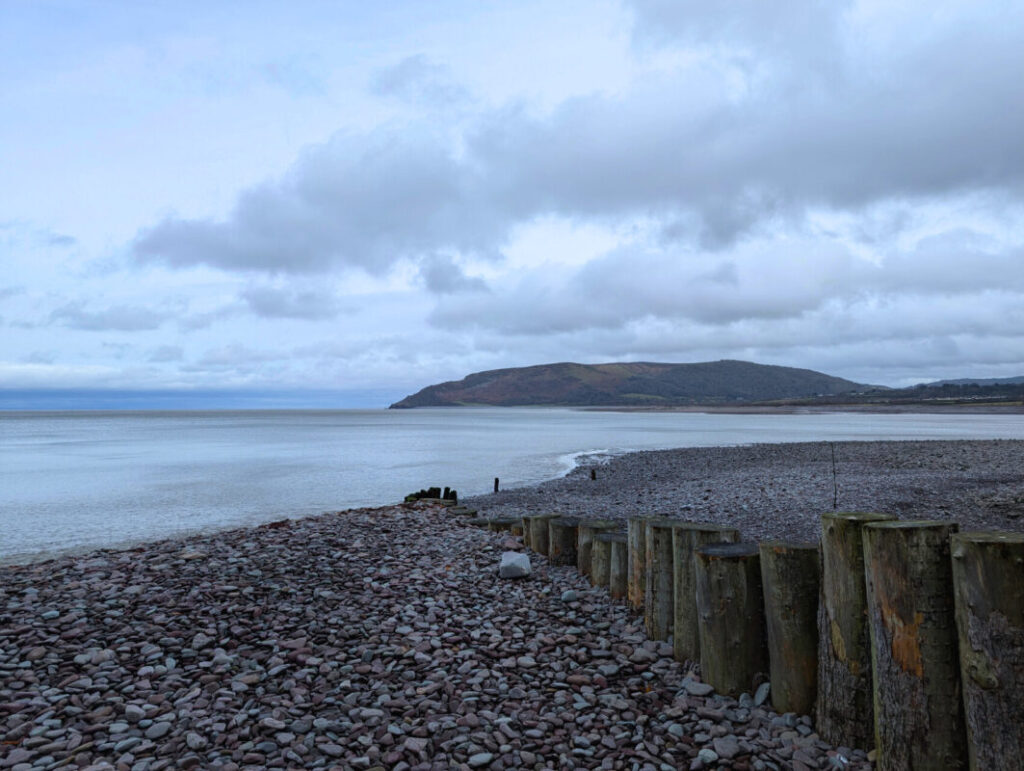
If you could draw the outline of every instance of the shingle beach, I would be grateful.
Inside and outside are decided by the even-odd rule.
[[[431,769],[454,768],[866,768],[864,753],[822,744],[807,716],[777,715],[748,697],[735,701],[712,694],[688,664],[673,661],[670,646],[646,639],[640,618],[568,567],[556,567],[531,552],[534,574],[523,580],[499,580],[495,571],[502,551],[522,548],[518,540],[470,526],[440,507],[422,503],[349,511],[0,569],[0,768],[334,768]],[[587,468],[536,487],[469,499],[485,515],[556,509],[598,517],[656,513],[739,525],[747,538],[815,537],[818,514],[833,507],[831,445],[818,443],[637,453],[599,465],[595,481]],[[1023,441],[845,443],[835,445],[839,507],[958,519],[966,528],[1021,529]]]

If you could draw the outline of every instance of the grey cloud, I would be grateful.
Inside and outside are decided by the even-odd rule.
[[[0,301],[2,301],[25,293],[25,289],[23,287],[15,286],[9,286],[5,287],[0,287]]]
[[[371,92],[380,95],[400,98],[427,106],[432,109],[445,108],[449,109],[454,105],[468,102],[470,98],[469,92],[455,81],[447,68],[421,53],[407,57],[394,65],[378,70],[370,82]]]
[[[305,290],[285,287],[261,286],[251,286],[242,292],[241,297],[254,314],[267,318],[284,318],[314,320],[330,319],[336,317],[342,309],[333,291],[319,289]]]
[[[977,3],[953,9],[951,22],[936,21],[926,6],[906,13],[898,46],[866,48],[860,21],[847,4],[788,2],[769,6],[748,0],[735,4],[636,2],[638,31],[663,28],[669,45],[684,48],[705,36],[716,43],[703,55],[675,70],[649,75],[623,92],[573,98],[541,117],[519,105],[481,111],[457,127],[431,128],[425,123],[380,129],[365,135],[341,135],[305,153],[282,179],[244,192],[225,221],[168,219],[139,234],[133,246],[136,258],[181,267],[203,264],[227,270],[271,273],[312,274],[352,267],[382,276],[403,260],[415,262],[438,253],[489,258],[499,251],[513,228],[543,215],[617,223],[645,218],[661,223],[664,242],[721,251],[779,225],[800,226],[807,211],[819,209],[857,213],[879,204],[903,205],[984,191],[1019,204],[1024,185],[1024,93],[1017,74],[1024,71],[1024,6],[1000,5],[998,21]],[[408,94],[437,81],[444,73],[426,57],[416,55],[377,75],[378,93]],[[837,66],[826,83],[806,76],[819,53]],[[739,85],[735,71],[735,47],[752,52]],[[788,66],[781,52],[793,48],[802,66]]]
[[[421,260],[419,271],[426,287],[433,294],[453,294],[465,292],[488,292],[489,288],[486,282],[478,277],[467,276],[450,255],[432,255]]]
[[[181,346],[169,345],[164,345],[153,349],[149,354],[147,361],[153,363],[164,363],[181,361],[184,357],[184,351]]]
[[[157,312],[143,307],[124,305],[113,306],[100,310],[89,310],[80,302],[72,302],[52,311],[50,315],[50,321],[75,329],[95,331],[144,331],[157,329],[168,319],[167,314]]]
[[[889,329],[906,330],[910,324],[921,323],[915,334],[927,335],[948,321],[955,325],[950,329],[980,333],[986,328],[999,329],[1022,320],[1014,305],[1024,300],[1023,246],[999,247],[968,231],[955,231],[924,238],[914,250],[889,254],[878,264],[857,258],[835,243],[788,239],[737,248],[724,257],[709,258],[695,253],[618,249],[556,279],[541,269],[523,275],[518,282],[495,296],[466,296],[456,304],[438,304],[429,322],[444,329],[476,328],[501,334],[536,336],[617,328],[650,320],[721,327],[747,322],[760,325],[778,340],[790,340],[811,313],[840,321],[836,328],[820,328],[835,340],[849,334],[883,341]],[[949,298],[943,323],[931,319],[937,298]],[[791,329],[779,325],[788,320],[797,325]],[[898,308],[893,316],[884,309]],[[846,308],[857,309],[844,317]]]
[[[224,269],[276,273],[317,273],[340,267],[355,267],[380,276],[399,261],[446,246],[462,251],[484,254],[490,252],[495,234],[494,215],[485,208],[478,193],[479,181],[454,156],[444,141],[426,136],[399,136],[384,132],[368,137],[339,136],[303,155],[283,180],[242,193],[231,216],[225,222],[167,219],[139,235],[133,247],[136,258],[181,267],[203,264]]]

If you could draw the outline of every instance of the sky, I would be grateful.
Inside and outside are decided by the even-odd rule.
[[[0,0],[0,390],[83,389],[190,391],[281,390],[336,394],[337,406],[382,406],[427,385],[482,370],[554,362],[745,360],[814,369],[865,383],[900,386],[944,378],[1024,375],[1024,3],[992,2],[597,0],[430,0],[387,3],[241,0]]]

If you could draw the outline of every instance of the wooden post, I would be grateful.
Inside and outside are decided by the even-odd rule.
[[[549,548],[549,539],[548,520],[552,518],[556,518],[561,515],[557,513],[550,513],[546,514],[534,515],[530,517],[530,547],[535,552],[541,555],[547,556]]]
[[[658,518],[646,520],[646,561],[644,616],[648,636],[655,640],[668,640],[672,630],[673,608],[673,573],[672,534],[674,525],[679,524],[678,520]]]
[[[724,695],[735,697],[744,692],[752,692],[756,675],[768,672],[768,656],[765,631],[764,609],[758,544],[754,543],[715,543],[699,547],[695,554],[696,598],[698,610],[702,679]]]
[[[645,594],[646,562],[646,521],[648,517],[630,517],[627,523],[627,540],[628,562],[627,593],[628,603],[635,609],[643,609]]]
[[[770,669],[771,699],[776,712],[783,713],[811,714],[815,706],[817,687],[818,627],[817,618],[820,587],[820,554],[818,544],[770,541],[759,544]]]
[[[562,517],[555,517],[548,520],[549,531],[548,540],[548,556],[551,563],[559,565],[570,565],[575,566],[577,561],[576,545],[579,520]]]
[[[626,598],[628,582],[628,552],[627,537],[623,534],[602,533],[597,538],[601,540],[608,540],[611,546],[609,572],[609,594],[614,599]]]
[[[591,576],[591,551],[594,538],[597,533],[617,529],[621,523],[614,520],[591,520],[580,522],[578,528],[577,555],[577,568],[580,574]]]
[[[739,541],[740,533],[736,528],[704,523],[678,522],[673,530],[673,647],[674,658],[681,662],[700,662],[700,644],[696,598],[696,582],[694,564],[694,553],[697,548],[711,543]]]
[[[952,536],[951,545],[955,606],[967,733],[968,758],[971,769],[1020,769],[1024,739],[1024,719],[1022,715],[1022,695],[1024,691],[1024,533],[968,532]]]
[[[874,743],[870,642],[866,614],[866,597],[862,535],[863,526],[875,522],[895,520],[891,514],[827,512],[822,517],[822,568],[818,623],[819,631],[817,725],[819,735],[828,743],[870,750]]]
[[[524,546],[531,548],[531,525],[532,515],[522,515],[523,541]]]
[[[862,528],[868,613],[873,667],[876,766],[879,771],[925,768],[964,769],[966,757],[949,542],[958,525],[946,521],[903,521],[872,524]]]
[[[500,478],[496,477],[494,479],[493,492],[496,493],[499,491],[499,479]]]
[[[610,580],[611,554],[611,542],[602,537],[607,534],[599,533],[594,537],[591,550],[591,566],[590,577],[592,585],[608,587]]]

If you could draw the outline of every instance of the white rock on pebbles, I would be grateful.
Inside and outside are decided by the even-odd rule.
[[[0,764],[18,771],[63,766],[151,771],[173,768],[385,768],[399,771],[456,768],[699,768],[712,762],[738,769],[868,767],[861,753],[847,766],[819,740],[807,718],[776,715],[748,700],[741,704],[709,694],[671,657],[668,646],[645,639],[639,618],[566,567],[552,567],[538,557],[528,581],[502,581],[493,568],[509,539],[464,525],[437,507],[420,504],[349,512],[190,539],[0,569]]]

